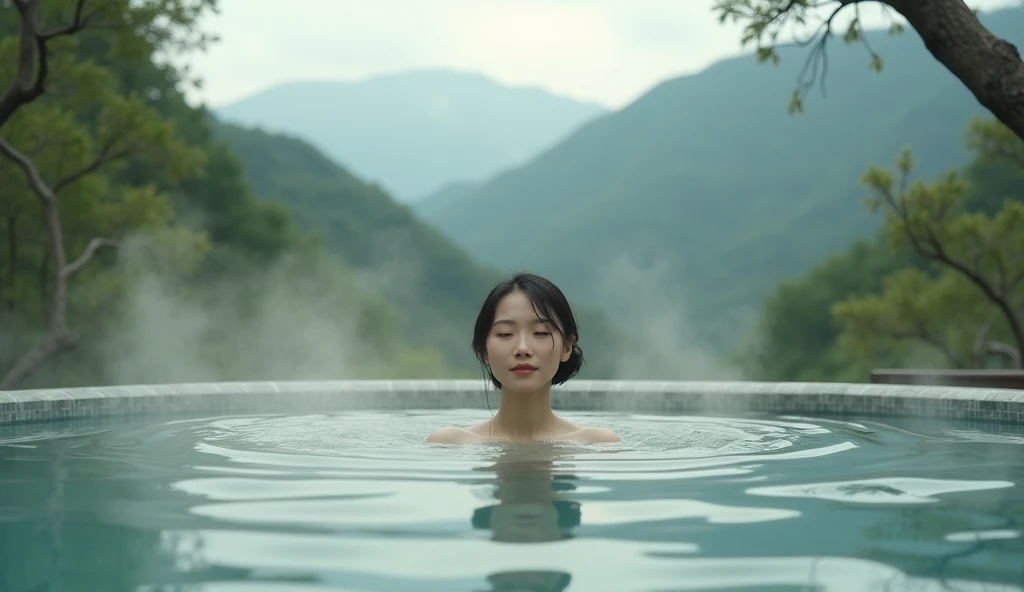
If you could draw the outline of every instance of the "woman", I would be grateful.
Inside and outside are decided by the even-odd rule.
[[[577,374],[583,362],[583,354],[578,344],[579,336],[576,322],[569,304],[562,292],[552,282],[533,274],[519,273],[495,286],[485,300],[476,321],[473,338],[473,350],[488,372],[491,382],[502,392],[499,410],[491,419],[467,428],[445,427],[434,431],[426,441],[433,443],[460,444],[486,442],[531,442],[544,441],[617,442],[620,438],[609,429],[580,426],[555,415],[549,402],[552,384],[562,384]]]

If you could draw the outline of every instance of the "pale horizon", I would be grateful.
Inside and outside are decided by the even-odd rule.
[[[346,0],[302,0],[303,10],[282,11],[279,3],[266,0],[221,0],[221,12],[208,20],[205,27],[222,38],[206,52],[187,59],[194,73],[204,79],[203,89],[186,91],[189,102],[217,108],[281,84],[316,81],[357,82],[371,78],[424,70],[444,70],[480,74],[506,86],[541,88],[559,96],[599,104],[611,110],[623,107],[663,81],[697,72],[720,60],[751,52],[740,45],[741,27],[730,23],[720,24],[712,10],[714,0],[647,0],[642,4],[621,0],[529,0],[513,3],[490,0],[378,0],[372,4]],[[867,26],[875,29],[887,23],[877,5],[863,8],[861,15]],[[984,11],[1018,5],[1020,0],[977,0],[971,5]]]

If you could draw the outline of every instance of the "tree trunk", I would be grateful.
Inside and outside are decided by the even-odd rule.
[[[993,34],[983,26],[970,7],[962,0],[884,0],[887,4],[902,15],[920,36],[930,53],[964,84],[980,103],[1020,138],[1024,140],[1024,62],[1015,46]]]
[[[50,283],[47,333],[42,342],[23,355],[0,381],[0,390],[12,389],[30,375],[43,361],[77,344],[77,337],[68,329],[66,311],[68,274],[68,268],[60,223],[57,197],[42,178],[30,159],[16,150],[0,137],[0,152],[23,169],[31,187],[42,203],[50,254]]]
[[[76,34],[85,27],[87,19],[84,13],[86,0],[77,0],[74,13],[74,21],[69,25],[46,31],[39,31],[40,0],[12,0],[4,3],[4,8],[9,8],[12,3],[19,14],[19,47],[15,77],[9,88],[0,97],[0,128],[4,125],[18,109],[34,101],[45,93],[49,72],[49,57],[47,51],[47,43],[52,39]]]
[[[34,0],[17,6],[20,15],[19,26],[20,32],[19,41],[18,65],[15,78],[11,85],[0,98],[0,127],[10,119],[17,110],[23,105],[33,101],[41,95],[43,91],[42,81],[37,77],[37,67],[36,36],[39,7],[38,0]]]
[[[97,248],[107,245],[109,241],[94,239],[80,258],[68,265],[60,222],[58,201],[54,190],[47,184],[30,158],[20,152],[0,137],[0,155],[9,159],[22,170],[31,188],[42,204],[48,242],[50,274],[48,320],[46,334],[40,343],[22,356],[0,380],[0,391],[14,388],[30,375],[46,360],[77,344],[78,338],[67,326],[67,289],[69,278],[87,263]],[[69,25],[48,31],[38,30],[40,0],[14,0],[13,5],[20,17],[19,51],[15,78],[11,85],[0,97],[0,127],[10,119],[17,110],[44,94],[49,72],[47,42],[52,39],[75,34],[85,26],[87,19],[84,14],[85,0],[76,0],[73,22]]]

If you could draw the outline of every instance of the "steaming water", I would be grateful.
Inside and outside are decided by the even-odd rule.
[[[487,417],[484,412],[453,412],[224,417],[122,424],[9,428],[0,435],[0,590],[186,590],[217,592],[289,590],[380,591],[543,591],[796,590],[1016,590],[1024,583],[1024,432],[1020,427],[912,426],[799,418],[719,418],[572,414],[577,421],[616,428],[624,441],[603,445],[427,446],[423,438],[440,425],[466,425]]]

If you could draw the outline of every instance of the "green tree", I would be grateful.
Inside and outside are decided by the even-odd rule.
[[[841,340],[850,348],[870,357],[878,347],[908,340],[928,344],[942,354],[946,364],[953,367],[1022,366],[1021,353],[1024,349],[1024,201],[1007,197],[995,214],[969,209],[970,184],[959,172],[951,171],[932,183],[909,181],[914,163],[909,149],[904,149],[897,162],[898,176],[883,168],[871,167],[861,180],[874,192],[867,204],[873,209],[886,211],[884,234],[891,249],[910,252],[936,265],[934,275],[915,268],[905,268],[887,277],[882,294],[850,298],[833,306],[833,313],[845,327]],[[998,159],[1024,168],[1024,143],[1001,124],[976,118],[968,130],[967,145],[986,160]]]
[[[853,382],[864,381],[875,367],[973,365],[981,351],[987,365],[1007,365],[1008,358],[998,344],[1009,339],[994,310],[976,289],[952,273],[942,276],[945,267],[906,248],[891,250],[887,232],[876,237],[855,242],[843,252],[832,255],[803,274],[780,283],[764,302],[755,330],[733,355],[745,376],[759,380],[839,381]],[[962,171],[969,192],[962,204],[962,212],[996,216],[1008,197],[1024,196],[1024,158],[1020,151],[1021,144],[1014,134],[996,121],[976,119],[968,129],[967,144],[975,154]],[[844,301],[854,302],[866,314],[874,310],[874,316],[847,323],[833,313],[833,306]],[[894,304],[902,301],[902,311],[877,304],[879,299]],[[914,338],[897,337],[912,331],[921,336]],[[962,305],[966,294],[972,310]],[[973,317],[956,316],[971,310]],[[977,314],[979,303],[986,314]]]
[[[862,240],[854,242],[845,252],[832,255],[800,276],[781,282],[764,302],[754,333],[734,354],[734,362],[746,377],[757,380],[780,381],[832,381],[855,382],[864,380],[873,366],[882,358],[889,364],[899,364],[906,353],[905,349],[887,348],[874,350],[870,358],[856,356],[854,352],[840,346],[838,339],[844,328],[831,312],[832,305],[853,295],[869,295],[882,288],[885,276],[912,262],[912,257],[905,253],[891,254],[880,240]]]
[[[901,15],[920,36],[929,52],[966,86],[982,105],[1018,137],[1024,138],[1024,62],[1015,46],[991,33],[964,0],[884,0],[879,3]],[[875,52],[865,40],[859,9],[868,0],[717,0],[713,8],[722,23],[728,20],[744,23],[743,45],[754,43],[758,60],[778,63],[780,58],[776,48],[779,36],[790,25],[803,27],[817,20],[813,34],[806,42],[812,49],[790,104],[791,111],[801,111],[805,94],[824,73],[827,43],[835,33],[834,24],[838,16],[851,8],[853,16],[842,36],[846,43],[864,42],[870,56],[870,68],[881,71],[884,59]],[[902,32],[903,26],[895,21],[889,31],[894,34]]]
[[[0,69],[0,81],[7,89],[0,97],[0,154],[21,173],[21,184],[6,170],[3,208],[11,234],[8,247],[8,307],[17,301],[17,270],[22,253],[20,233],[31,215],[24,192],[34,195],[42,212],[41,250],[45,255],[46,328],[42,337],[12,364],[0,381],[0,390],[16,386],[46,361],[75,346],[79,340],[68,323],[68,295],[71,278],[82,272],[103,246],[115,246],[134,229],[167,226],[172,217],[169,199],[152,185],[122,185],[109,175],[128,159],[149,160],[169,179],[195,174],[202,165],[202,154],[185,146],[175,136],[174,129],[137,94],[122,93],[110,72],[92,61],[82,59],[78,43],[92,34],[111,35],[110,54],[120,59],[149,59],[154,45],[176,53],[204,46],[209,39],[196,28],[197,19],[207,8],[215,8],[214,0],[128,0],[41,2],[37,0],[12,0],[19,34],[0,40],[0,64],[14,65]],[[201,246],[202,241],[182,229],[152,235]],[[95,233],[88,239],[80,238],[83,228]],[[71,248],[82,254],[72,259],[67,255]],[[35,233],[29,225],[25,238],[30,241]],[[7,12],[2,29],[11,29]]]

